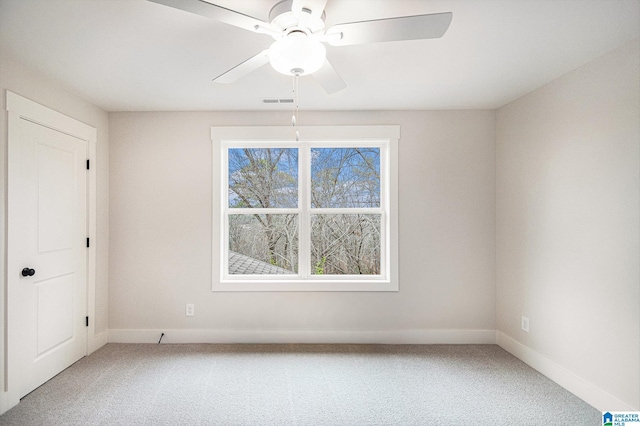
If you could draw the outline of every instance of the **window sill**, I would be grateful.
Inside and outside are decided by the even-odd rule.
[[[321,292],[398,292],[398,285],[388,280],[313,280],[306,281],[300,280],[277,281],[233,280],[228,280],[218,283],[214,283],[211,289],[215,292],[236,292],[251,291],[249,292],[263,291],[304,292],[308,291]]]

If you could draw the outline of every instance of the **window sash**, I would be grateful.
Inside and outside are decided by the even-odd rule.
[[[223,184],[227,187],[224,193],[223,207],[225,222],[223,242],[226,253],[226,260],[222,266],[224,270],[224,279],[229,280],[246,279],[256,277],[266,280],[287,280],[295,278],[287,276],[264,274],[233,274],[229,273],[228,253],[229,249],[229,215],[281,214],[298,214],[298,273],[293,276],[298,280],[319,279],[317,275],[311,272],[311,216],[318,214],[379,214],[381,218],[380,265],[380,274],[357,275],[337,274],[331,274],[321,275],[322,279],[332,279],[336,277],[348,277],[353,280],[363,280],[385,276],[386,263],[384,257],[386,242],[385,226],[386,188],[384,181],[386,170],[385,163],[387,147],[387,143],[368,143],[368,141],[350,143],[341,142],[311,143],[299,142],[288,144],[284,146],[268,142],[238,143],[223,143],[223,168],[225,172]],[[364,208],[360,207],[324,208],[312,208],[311,203],[311,150],[315,148],[353,148],[355,147],[379,148],[380,152],[380,207]],[[298,193],[297,208],[229,208],[229,150],[235,148],[270,148],[274,149],[291,148],[298,148]]]
[[[327,274],[321,275],[313,274],[311,270],[311,257],[310,224],[311,216],[318,212],[298,216],[298,273],[287,275],[253,274],[230,274],[228,270],[229,260],[229,238],[228,234],[229,226],[229,216],[236,215],[275,214],[297,214],[293,212],[282,213],[273,211],[269,209],[261,209],[269,212],[263,213],[254,212],[248,213],[226,212],[224,216],[224,234],[221,266],[223,270],[224,281],[245,281],[249,279],[253,282],[256,278],[266,281],[297,281],[314,280],[318,281],[335,280],[351,280],[355,281],[386,280],[387,272],[386,252],[387,218],[384,212],[358,212],[348,211],[339,213],[334,211],[327,214],[373,214],[380,215],[380,232],[381,236],[380,247],[380,274]],[[306,222],[307,232],[303,234],[302,229],[302,222]]]

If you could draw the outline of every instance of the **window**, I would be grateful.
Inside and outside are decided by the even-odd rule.
[[[298,127],[301,141],[295,141],[292,127],[213,127],[212,132],[214,165],[213,182],[213,291],[397,291],[397,144],[400,126],[339,126],[335,127]]]

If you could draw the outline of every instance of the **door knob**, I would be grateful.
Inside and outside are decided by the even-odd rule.
[[[32,276],[35,274],[35,270],[33,269],[28,268],[24,268],[21,272],[22,276],[24,277],[28,276]]]

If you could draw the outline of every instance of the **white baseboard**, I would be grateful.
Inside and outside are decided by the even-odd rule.
[[[496,330],[496,340],[498,345],[527,364],[597,409],[601,411],[638,411],[638,407],[634,407],[620,400],[580,377],[566,368],[501,332]]]
[[[14,397],[8,392],[0,391],[0,416],[15,406],[18,405],[19,401],[18,397]]]
[[[100,333],[99,333],[92,337],[90,336],[88,339],[88,356],[94,352],[99,349],[103,346],[108,343],[109,339],[109,334],[108,330],[106,330]]]
[[[164,332],[162,343],[305,343],[380,344],[496,344],[495,330],[383,330],[361,331],[313,330],[226,330],[204,329],[110,329],[108,339],[109,343],[157,343]]]

